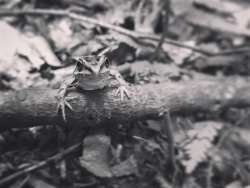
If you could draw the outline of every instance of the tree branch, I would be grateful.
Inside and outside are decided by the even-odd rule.
[[[83,126],[96,126],[94,125],[115,122],[121,122],[147,118],[158,118],[159,113],[167,110],[173,114],[179,113],[184,114],[199,111],[216,111],[228,107],[245,107],[250,105],[250,87],[247,82],[242,80],[237,82],[227,81],[223,82],[213,81],[204,81],[196,82],[194,81],[174,83],[150,84],[142,86],[131,86],[129,89],[131,93],[131,98],[122,102],[119,97],[115,96],[115,89],[108,89],[97,91],[86,92],[81,93],[76,91],[69,93],[69,96],[77,96],[77,99],[72,101],[72,105],[75,111],[71,112],[67,109],[67,118],[69,123],[79,123]],[[0,129],[13,128],[19,128],[40,125],[63,123],[63,121],[60,113],[57,113],[57,90],[46,88],[31,88],[13,92],[0,92],[0,119],[1,125]]]

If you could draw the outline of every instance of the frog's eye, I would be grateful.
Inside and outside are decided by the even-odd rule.
[[[104,63],[107,68],[110,66],[110,62],[107,57],[106,59],[105,57],[105,63]]]
[[[84,65],[83,64],[82,62],[78,61],[76,65],[78,71],[81,71],[82,70]]]
[[[101,59],[102,63],[102,66],[104,66],[108,68],[110,64],[110,62],[107,57],[103,56],[102,57],[102,61]]]

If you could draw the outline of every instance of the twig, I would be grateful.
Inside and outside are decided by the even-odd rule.
[[[249,54],[250,50],[250,47],[241,47],[243,48],[238,48],[226,50],[222,51],[223,52],[214,53],[213,56],[218,56],[229,55],[242,53],[246,53],[248,52]]]
[[[213,169],[214,163],[213,159],[211,159],[208,166],[207,173],[208,173],[206,179],[206,188],[211,188],[213,187],[212,184],[211,180],[213,175]],[[234,129],[234,127],[232,127],[226,131],[222,136],[222,137],[219,141],[217,145],[215,147],[214,151],[219,150],[222,146],[226,139],[233,133]]]
[[[153,56],[150,61],[152,63],[156,57],[157,57],[159,52],[162,48],[162,44],[163,44],[165,39],[167,35],[169,22],[170,10],[170,0],[165,0],[163,9],[162,13],[163,19],[162,24],[163,28],[163,32],[160,40],[159,41],[159,42],[155,50],[155,54],[154,52]]]
[[[117,26],[101,21],[99,21],[93,18],[87,17],[83,15],[78,14],[71,11],[68,11],[56,9],[32,9],[28,10],[18,10],[14,11],[6,10],[1,10],[0,13],[0,17],[7,16],[18,16],[27,15],[38,16],[45,15],[60,16],[64,16],[81,21],[92,24],[107,28],[114,31],[130,37],[136,40],[140,40],[147,39],[155,41],[160,41],[162,37],[152,34],[148,34],[134,31],[128,30],[119,26]],[[223,52],[215,53],[205,50],[202,49],[198,47],[194,47],[189,45],[184,44],[180,42],[165,38],[163,43],[168,43],[168,44],[183,48],[189,49],[202,54],[209,56],[221,55],[225,55],[235,53],[242,53],[249,52],[250,50],[249,48],[239,49],[232,50]]]
[[[23,176],[24,175],[39,169],[46,166],[53,161],[57,161],[61,160],[67,155],[72,152],[73,152],[78,149],[81,145],[81,143],[78,143],[74,145],[55,155],[50,157],[47,159],[29,167],[22,169],[22,170],[8,176],[0,180],[0,186],[2,186],[14,180]]]
[[[153,34],[148,34],[134,31],[128,30],[124,28],[100,21],[96,20],[96,19],[77,14],[70,11],[51,9],[31,9],[29,10],[8,11],[4,10],[0,11],[0,16],[16,16],[27,15],[38,16],[43,15],[62,16],[66,16],[76,20],[79,20],[88,23],[96,25],[107,28],[114,31],[133,38],[136,40],[140,40],[147,39],[155,41],[160,41],[161,37]],[[190,49],[196,52],[201,53],[205,55],[214,55],[211,52],[195,47],[180,43],[180,42],[165,38],[164,41],[166,43],[180,47]]]
[[[172,179],[172,183],[171,181],[173,187],[176,187],[176,183],[177,177],[179,170],[176,159],[175,154],[175,143],[174,132],[174,128],[173,123],[171,119],[170,113],[168,110],[166,113],[165,111],[164,119],[165,123],[163,124],[165,125],[163,129],[164,133],[167,135],[168,143],[168,163],[170,163],[170,167],[169,165],[168,168],[173,171]]]
[[[158,173],[157,174],[154,179],[155,179],[155,180],[159,185],[160,188],[172,188],[174,187],[170,185],[165,179],[162,174]]]
[[[175,152],[174,143],[175,145],[173,130],[173,124],[171,120],[170,113],[171,112],[166,112],[164,116],[164,125],[165,125],[163,129],[164,132],[167,136],[168,144],[168,161],[171,165],[171,171],[172,169],[174,173],[175,172],[176,166]]]

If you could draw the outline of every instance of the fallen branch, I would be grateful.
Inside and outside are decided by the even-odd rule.
[[[217,111],[229,107],[246,107],[250,105],[250,85],[245,81],[226,81],[222,82],[214,81],[191,81],[187,82],[154,84],[150,84],[142,86],[131,86],[129,89],[131,93],[131,98],[122,102],[119,97],[115,96],[115,89],[107,89],[98,91],[86,92],[82,93],[74,92],[69,93],[69,96],[76,96],[77,98],[71,102],[75,111],[71,112],[67,110],[67,118],[69,123],[79,123],[83,126],[94,126],[98,124],[107,124],[113,122],[122,122],[131,121],[139,119],[152,118],[158,118],[161,112],[168,111],[172,114],[181,114],[192,113],[198,111]],[[63,122],[61,115],[57,113],[57,90],[46,88],[31,88],[13,92],[0,92],[0,119],[1,125],[0,129],[5,129],[14,127],[19,128],[39,125],[54,124]]]

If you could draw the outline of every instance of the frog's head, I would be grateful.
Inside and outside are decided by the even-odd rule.
[[[79,72],[85,70],[89,72],[91,74],[97,75],[101,73],[106,69],[109,67],[109,62],[107,58],[103,55],[101,56],[84,56],[74,57],[73,59],[76,63],[76,68]]]

